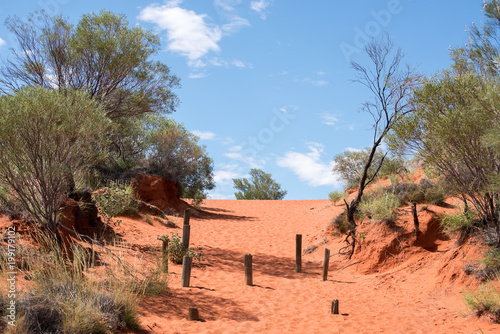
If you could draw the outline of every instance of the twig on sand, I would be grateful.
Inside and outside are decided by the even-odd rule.
[[[348,267],[356,264],[361,263],[361,260],[358,261],[353,263],[348,263],[352,261],[350,260],[349,260],[345,265],[338,269],[336,270],[339,272],[344,269]]]

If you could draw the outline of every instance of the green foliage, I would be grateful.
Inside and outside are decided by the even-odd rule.
[[[102,109],[84,93],[77,91],[60,92],[41,88],[24,88],[12,96],[4,96],[0,97],[0,152],[0,187],[7,187],[10,198],[16,200],[22,208],[26,212],[34,219],[47,226],[54,231],[59,207],[66,197],[70,180],[75,172],[85,169],[99,159],[100,148],[104,145],[103,134],[109,123]],[[10,201],[3,196],[1,199],[4,203]]]
[[[105,132],[107,139],[113,144],[102,147],[100,151],[106,153],[106,160],[94,161],[94,165],[101,174],[100,179],[115,179],[121,173],[137,166],[146,149],[141,141],[143,115],[152,114],[166,114],[174,111],[179,102],[178,98],[173,91],[179,86],[179,78],[171,73],[169,67],[162,63],[153,60],[155,55],[160,49],[160,40],[158,36],[136,25],[130,26],[124,15],[105,11],[83,15],[75,26],[61,16],[52,17],[42,12],[31,16],[26,20],[16,17],[11,17],[6,20],[6,25],[18,42],[20,48],[13,48],[13,54],[0,69],[0,91],[9,94],[16,92],[19,88],[27,86],[36,86],[63,91],[81,90],[87,93],[88,97],[99,103],[112,123],[110,129]]]
[[[145,165],[151,172],[162,176],[175,182],[179,186],[181,197],[202,200],[206,197],[206,191],[213,189],[215,186],[213,179],[213,161],[208,155],[206,151],[206,147],[198,144],[198,137],[189,132],[182,124],[177,123],[171,119],[163,117],[154,117],[152,116],[147,118],[144,124],[145,132],[143,142],[145,143],[147,155]]]
[[[396,195],[401,203],[428,203],[437,205],[441,205],[444,203],[445,195],[445,190],[439,185],[427,179],[422,179],[421,183],[417,184],[406,182],[393,184],[390,186],[384,188],[384,191],[388,193],[392,192]]]
[[[422,157],[428,166],[436,170],[444,179],[452,193],[468,199],[479,217],[480,226],[495,244],[500,245],[500,201],[498,195],[500,176],[500,111],[500,98],[498,87],[500,75],[499,67],[500,5],[497,0],[485,1],[483,8],[486,18],[484,25],[478,26],[473,24],[470,30],[469,42],[466,47],[453,50],[451,56],[454,62],[450,68],[427,80],[415,92],[413,102],[417,111],[400,120],[394,129],[394,134],[389,142],[391,147],[401,152],[412,153]]]
[[[484,144],[483,137],[491,129],[499,124],[500,97],[497,93],[497,84],[484,78],[473,72],[458,73],[445,70],[442,74],[427,80],[415,94],[415,103],[417,111],[401,120],[395,128],[394,137],[390,140],[392,148],[401,149],[418,154],[441,175],[450,192],[470,199],[471,204],[484,221],[483,227],[493,230],[500,224],[498,213],[500,203],[496,195],[499,190],[491,188],[498,178],[500,171],[500,151]],[[496,240],[500,243],[500,234]]]
[[[441,217],[441,221],[440,223],[443,230],[449,233],[460,231],[467,231],[471,229],[475,225],[475,221],[473,217],[472,213],[459,212],[454,214],[446,214]]]
[[[498,280],[500,277],[500,249],[495,247],[491,247],[486,253],[484,257],[480,262],[478,268],[475,269],[475,276],[479,279],[483,281]]]
[[[92,198],[96,203],[100,214],[109,225],[111,223],[112,219],[118,216],[129,215],[127,216],[138,214],[138,206],[134,196],[134,187],[129,183],[125,183],[110,181],[108,186],[93,193]],[[114,224],[117,225],[121,221],[115,221]]]
[[[168,240],[168,246],[166,250],[167,256],[170,261],[177,264],[182,264],[184,256],[189,256],[202,262],[203,256],[202,258],[201,248],[198,248],[198,253],[191,248],[184,248],[182,244],[182,240],[177,233],[172,232],[170,236],[164,235],[157,238],[160,240]]]
[[[475,292],[470,290],[464,294],[464,300],[469,309],[474,312],[478,312],[479,314],[488,313],[494,316],[496,321],[500,321],[500,291],[491,283],[487,283],[480,286]]]
[[[358,214],[368,217],[373,220],[378,221],[386,220],[391,221],[395,221],[397,217],[396,215],[397,213],[396,209],[402,204],[398,197],[394,192],[387,192],[382,189],[375,192],[369,193],[365,195],[359,206],[359,210]]]
[[[347,220],[347,212],[344,210],[341,214],[335,217],[331,222],[329,226],[333,227],[336,230],[339,235],[344,234],[349,230],[349,226]]]
[[[52,17],[44,13],[29,17],[27,22],[17,17],[7,19],[6,24],[9,30],[13,33],[21,47],[22,52],[13,50],[13,57],[1,70],[0,89],[6,93],[14,91],[23,86],[41,86],[47,88],[86,90],[90,97],[101,102],[111,119],[153,112],[172,112],[178,102],[177,98],[171,90],[179,85],[179,79],[171,74],[167,66],[158,62],[153,62],[152,57],[160,50],[160,41],[158,36],[136,25],[130,28],[125,16],[104,10],[98,13],[84,14],[76,26],[60,16]]]
[[[287,192],[286,190],[282,190],[280,184],[273,180],[271,174],[268,174],[261,170],[257,169],[252,169],[250,172],[251,179],[250,180],[242,178],[238,179],[233,179],[234,186],[239,192],[235,193],[236,199],[241,200],[280,200],[284,198]]]
[[[329,197],[330,201],[334,202],[334,203],[342,199],[343,199],[347,198],[348,194],[344,192],[337,191],[333,191],[329,193]]]
[[[362,176],[364,168],[368,160],[371,148],[366,148],[363,150],[352,150],[346,151],[338,155],[334,159],[334,163],[333,172],[339,174],[341,179],[346,183],[346,189],[350,189],[358,186]],[[404,160],[398,157],[384,156],[384,154],[379,151],[377,151],[374,156],[372,163],[367,173],[367,178],[370,179],[376,171],[382,160],[384,158],[382,165],[377,175],[380,177],[392,174],[397,174],[402,175],[408,172]]]

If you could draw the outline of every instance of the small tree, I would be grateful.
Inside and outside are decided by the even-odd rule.
[[[366,162],[368,159],[371,152],[371,148],[366,148],[363,150],[352,150],[346,151],[338,155],[334,159],[334,163],[333,171],[338,174],[346,182],[346,189],[350,189],[356,187],[359,183],[361,179]],[[378,150],[373,157],[373,162],[368,171],[368,178],[371,178],[379,165],[382,165],[378,173],[379,176],[384,176],[392,174],[403,175],[406,171],[405,163],[402,158],[391,156],[387,156]]]
[[[109,122],[103,109],[83,92],[73,91],[61,92],[34,87],[21,89],[13,96],[0,96],[0,187],[6,187],[6,191],[0,194],[0,199],[4,202],[14,199],[30,217],[45,226],[52,232],[57,234],[57,217],[61,204],[65,201],[67,194],[67,175],[85,168],[96,161],[97,155],[101,150],[103,133]]]
[[[482,221],[481,226],[490,228],[492,239],[495,244],[500,245],[500,202],[498,196],[498,181],[500,174],[500,151],[484,142],[483,136],[500,123],[500,117],[495,115],[500,108],[500,100],[497,83],[486,80],[475,72],[459,73],[452,71],[445,71],[440,75],[426,80],[422,88],[416,91],[414,100],[417,109],[415,113],[400,121],[395,127],[395,137],[391,139],[391,146],[420,155],[428,165],[436,169],[440,175],[444,176],[448,188],[463,198],[468,213],[468,202],[472,204]]]
[[[259,169],[252,169],[250,172],[251,179],[250,180],[243,178],[237,179],[233,179],[234,188],[241,191],[235,193],[236,199],[241,200],[279,200],[283,199],[287,192],[286,190],[282,190],[280,184],[273,180],[271,174],[268,174]]]
[[[0,92],[13,95],[19,88],[27,86],[36,86],[64,91],[69,89],[85,91],[91,99],[98,101],[106,111],[106,115],[113,121],[112,127],[107,134],[111,144],[105,148],[109,154],[105,162],[99,164],[97,169],[109,175],[134,167],[141,153],[141,144],[136,141],[141,116],[145,114],[158,113],[166,114],[174,111],[179,101],[174,91],[179,85],[179,78],[171,73],[168,66],[152,59],[160,48],[160,40],[157,35],[136,25],[131,28],[124,14],[117,14],[104,10],[98,13],[84,14],[76,26],[61,16],[50,16],[42,12],[30,16],[26,22],[17,17],[9,17],[6,21],[6,25],[18,43],[18,47],[12,50],[12,54],[0,68]]]
[[[418,77],[409,66],[402,68],[403,53],[398,48],[394,54],[391,39],[387,37],[380,42],[372,41],[366,45],[365,50],[372,63],[372,68],[364,67],[353,61],[352,66],[357,73],[356,82],[360,83],[369,89],[373,94],[373,99],[363,105],[362,110],[369,113],[373,119],[373,143],[360,175],[358,194],[349,204],[345,202],[347,209],[347,218],[349,226],[349,231],[346,240],[348,244],[345,248],[349,258],[354,254],[356,239],[356,222],[354,217],[362,198],[366,186],[374,180],[382,167],[385,156],[384,154],[378,161],[376,157],[377,150],[385,137],[400,118],[411,111],[409,99],[412,90],[418,81]]]
[[[212,189],[216,186],[213,181],[213,161],[208,155],[206,151],[206,147],[198,144],[198,137],[189,132],[182,124],[177,123],[173,120],[162,116],[149,116],[146,121],[144,126],[145,130],[143,141],[145,146],[146,158],[145,165],[152,172],[167,178],[173,181],[179,186],[182,197],[200,200],[205,199],[207,191]]]
[[[19,48],[12,50],[12,57],[5,62],[0,71],[0,91],[10,94],[25,86],[39,86],[49,89],[77,89],[86,91],[90,97],[100,102],[104,107],[108,116],[112,119],[153,112],[173,112],[178,102],[177,96],[171,91],[179,85],[179,79],[170,73],[170,69],[162,63],[153,61],[151,57],[159,50],[160,45],[158,36],[138,26],[130,28],[124,15],[116,14],[104,10],[99,13],[84,14],[76,27],[61,16],[52,17],[42,12],[35,16],[31,15],[26,23],[17,17],[9,17],[6,21],[7,28],[13,33],[18,42]]]

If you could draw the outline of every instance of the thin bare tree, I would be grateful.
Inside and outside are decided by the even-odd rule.
[[[411,93],[420,80],[420,76],[416,74],[415,69],[403,63],[404,55],[399,47],[394,52],[392,41],[388,35],[379,41],[373,40],[365,46],[365,51],[371,61],[371,66],[366,67],[356,62],[351,62],[352,68],[357,72],[355,82],[359,83],[368,88],[373,95],[372,99],[364,103],[361,110],[370,114],[373,119],[373,144],[363,170],[357,195],[349,204],[344,200],[347,210],[347,217],[349,228],[346,239],[347,245],[338,252],[348,255],[350,259],[354,253],[356,242],[356,229],[357,225],[354,216],[361,201],[365,189],[376,177],[383,163],[385,155],[381,159],[375,160],[375,154],[394,124],[403,116],[412,111],[410,100]],[[368,173],[373,163],[378,163],[373,174]]]

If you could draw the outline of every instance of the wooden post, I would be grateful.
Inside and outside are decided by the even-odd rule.
[[[244,257],[245,278],[246,285],[252,286],[253,285],[253,281],[252,262],[252,255],[250,254],[246,254]]]
[[[183,259],[183,263],[181,277],[181,287],[189,287],[190,283],[191,267],[192,262],[192,258],[186,255]]]
[[[190,238],[190,227],[189,223],[190,219],[190,213],[191,213],[190,209],[186,209],[184,212],[183,234],[182,237],[182,245],[183,249],[185,249],[189,248]]]
[[[325,252],[323,268],[323,281],[326,281],[328,276],[329,262],[330,254],[330,250],[326,248],[325,247]]]
[[[190,209],[186,209],[184,212],[184,221],[183,225],[189,225],[191,211]]]
[[[167,250],[169,241],[167,240],[162,240],[162,270],[164,273],[168,273],[168,257]]]
[[[302,252],[302,236],[301,234],[297,234],[296,237],[296,272],[301,274],[302,270],[301,258]]]
[[[182,242],[182,246],[184,250],[189,248],[190,236],[190,225],[184,225],[183,228]]]
[[[417,211],[416,206],[416,202],[413,202],[412,205],[412,212],[414,223],[415,229],[416,241],[418,241],[419,237],[419,223]]]
[[[199,313],[197,308],[189,308],[188,311],[188,320],[191,321],[199,321]]]
[[[339,314],[339,300],[336,299],[332,301],[331,312],[331,314]]]

